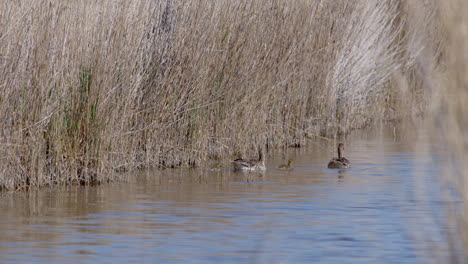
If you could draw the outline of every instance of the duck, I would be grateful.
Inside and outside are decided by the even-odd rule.
[[[278,167],[280,169],[288,169],[292,168],[292,159],[289,159],[287,164],[283,164]]]
[[[241,159],[243,158],[236,159],[232,162],[233,164],[234,170],[246,170],[244,171],[266,170],[265,164],[262,155],[262,153],[259,149],[259,156],[258,160],[254,159]]]
[[[343,157],[344,149],[344,144],[339,142],[337,150],[338,152],[338,158],[332,158],[328,164],[328,168],[335,168],[342,169],[346,169],[350,167],[350,163],[349,160]]]

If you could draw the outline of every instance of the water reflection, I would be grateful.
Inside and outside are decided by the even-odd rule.
[[[32,192],[3,195],[0,200],[0,262],[22,263],[27,262],[99,262],[126,263],[130,261],[149,263],[303,263],[307,262],[336,263],[374,263],[383,260],[396,263],[425,261],[418,257],[425,249],[418,248],[413,237],[415,220],[426,219],[427,210],[440,213],[443,203],[429,203],[421,209],[414,194],[415,181],[424,181],[431,189],[438,186],[433,176],[439,173],[430,161],[417,159],[417,144],[406,141],[391,129],[389,136],[373,133],[360,132],[349,139],[351,143],[347,143],[347,153],[352,165],[348,170],[327,169],[326,165],[335,150],[335,142],[316,143],[307,148],[289,150],[288,156],[294,160],[294,168],[290,170],[269,169],[264,173],[233,172],[227,160],[223,170],[212,170],[208,168],[146,171],[134,176],[128,182],[91,187],[59,187]],[[285,156],[267,159],[267,167],[274,168],[285,161]]]

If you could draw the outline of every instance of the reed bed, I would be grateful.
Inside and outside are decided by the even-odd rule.
[[[380,120],[396,120],[423,113],[426,106],[424,64],[421,54],[430,54],[434,60],[439,56],[440,38],[430,39],[430,45],[422,45],[430,35],[437,23],[433,9],[414,1],[335,1],[229,0],[165,1],[81,0],[71,1],[41,0],[21,0],[0,3],[0,139],[0,188],[9,190],[55,184],[88,184],[111,180],[122,172],[139,168],[156,167],[197,166],[209,160],[230,158],[284,146],[301,146],[306,140],[321,137],[333,138]]]
[[[468,257],[468,139],[467,135],[468,127],[468,45],[468,19],[466,15],[468,11],[468,2],[461,0],[438,1],[445,42],[443,53],[443,60],[444,70],[428,77],[429,82],[426,89],[431,90],[432,97],[430,102],[431,122],[429,127],[433,134],[447,146],[447,159],[441,162],[443,170],[440,179],[442,184],[443,198],[447,203],[445,215],[446,221],[443,227],[446,245],[436,245],[438,249],[444,247],[448,249],[448,254],[443,255],[437,254],[437,250],[433,250],[439,262],[450,263],[468,263]]]

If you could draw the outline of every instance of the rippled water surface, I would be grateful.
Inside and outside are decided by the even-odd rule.
[[[273,155],[267,161],[268,170],[264,173],[237,173],[228,168],[228,162],[219,170],[204,169],[148,171],[134,177],[127,183],[117,183],[94,187],[59,187],[27,193],[3,194],[0,198],[0,263],[72,263],[318,263],[425,263],[425,252],[433,250],[420,243],[428,234],[435,243],[442,239],[442,216],[445,204],[439,197],[438,170],[428,152],[431,147],[428,140],[400,135],[392,130],[382,136],[380,132],[360,132],[346,139],[346,157],[353,163],[349,170],[330,170],[325,166],[334,153],[336,143],[325,141],[300,149],[289,149],[288,153]],[[285,171],[273,169],[290,157],[295,161],[294,169]]]

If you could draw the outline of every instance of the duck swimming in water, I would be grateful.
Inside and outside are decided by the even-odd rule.
[[[259,156],[258,160],[252,159],[237,159],[233,161],[233,166],[235,170],[246,170],[250,171],[259,170],[266,170],[265,166],[261,151],[259,149]]]
[[[289,159],[287,164],[283,164],[278,167],[280,169],[291,169],[292,167],[292,159]]]
[[[343,143],[339,143],[338,146],[338,158],[333,158],[328,164],[328,168],[332,168],[345,169],[350,167],[350,161],[343,157],[344,148],[344,144]]]

